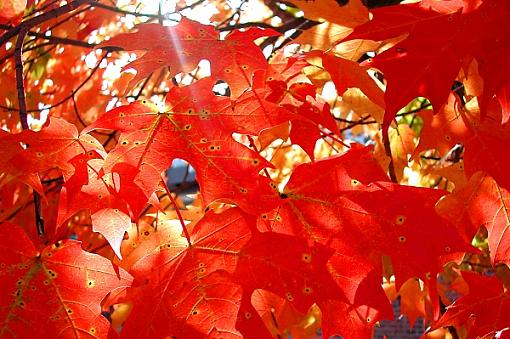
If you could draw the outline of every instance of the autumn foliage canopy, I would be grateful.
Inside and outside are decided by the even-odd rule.
[[[414,327],[425,338],[510,338],[510,24],[509,0],[336,1],[332,0],[242,0],[115,1],[101,0],[3,0],[0,9],[0,338],[302,338],[340,336],[357,339],[408,335]],[[405,320],[400,332],[388,332],[388,324]],[[185,174],[175,179],[178,164]]]

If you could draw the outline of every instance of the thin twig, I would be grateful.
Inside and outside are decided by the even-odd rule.
[[[87,126],[83,120],[79,112],[75,98],[75,97],[73,94],[71,97],[73,103],[73,107],[75,112],[75,114],[78,120],[83,127],[85,127]]]
[[[420,112],[421,111],[432,106],[430,103],[426,103],[425,101],[423,102],[422,102],[418,108],[405,112],[395,115],[399,117],[408,115]]]
[[[38,25],[53,18],[58,17],[71,11],[86,3],[93,3],[97,0],[75,0],[70,2],[63,6],[59,7],[37,16],[27,20],[23,22],[19,25],[14,27],[5,33],[0,38],[0,46],[4,45],[7,41],[20,33],[22,29],[26,30],[25,35],[29,29]]]
[[[79,10],[75,11],[68,16],[64,18],[63,18],[54,24],[50,26],[47,30],[52,31],[57,27],[58,27],[66,22],[67,22],[74,17],[78,16],[78,15],[87,11],[93,7],[90,5],[86,7]]]
[[[42,33],[30,31],[27,35],[46,40],[53,44],[63,44],[92,49],[96,47],[96,44],[89,43],[84,41],[73,39],[60,37],[56,36],[48,35]],[[105,47],[104,50],[112,51],[116,50],[120,50],[120,48]]]
[[[107,51],[97,63],[85,80],[73,90],[70,94],[51,106],[45,107],[41,109],[34,109],[26,110],[26,112],[30,113],[35,112],[39,112],[46,109],[52,109],[57,107],[63,104],[67,101],[71,99],[92,77],[99,68],[100,65],[103,60],[108,56],[108,52]],[[19,107],[18,109],[1,105],[0,104],[0,108],[7,109],[11,111],[19,111]]]
[[[80,113],[79,112],[76,100],[74,94],[71,98],[73,103],[73,108],[76,116],[78,120],[83,127],[86,127],[87,125],[83,120]],[[93,131],[99,135],[110,136],[110,133],[98,131]]]
[[[16,42],[14,55],[15,59],[16,80],[16,84],[19,106],[19,114],[20,120],[23,130],[29,130],[24,84],[22,54],[23,42],[29,29],[28,27],[23,27],[20,31]],[[44,220],[41,209],[41,197],[39,193],[34,190],[33,195],[36,228],[37,234],[41,237],[45,234],[44,226]]]
[[[18,99],[20,120],[23,130],[29,130],[26,102],[24,83],[23,64],[22,56],[24,40],[31,28],[52,18],[57,17],[74,9],[87,1],[85,0],[77,0],[23,22],[19,25],[11,29],[0,37],[0,46],[16,35],[18,35],[16,42],[14,54],[16,79],[16,84]],[[36,230],[38,235],[42,237],[45,233],[44,226],[44,220],[41,208],[41,197],[38,192],[33,191],[33,196],[35,215]]]
[[[136,95],[135,95],[131,97],[135,100],[138,100],[142,94],[149,81],[153,74],[152,72],[144,81],[140,87]]]
[[[172,19],[167,16],[169,15],[164,15],[148,13],[143,13],[124,10],[114,6],[109,6],[105,4],[97,2],[90,4],[94,7],[100,8],[113,12],[121,14],[130,15],[137,17],[145,17],[154,19],[163,20],[177,21],[176,19]]]
[[[245,23],[239,23],[235,25],[230,25],[222,27],[218,27],[217,30],[221,32],[230,31],[234,30],[235,29],[246,28],[253,27],[266,28],[273,29],[277,31],[281,31],[280,27],[273,26],[269,24],[261,22],[247,22]]]
[[[187,5],[183,7],[176,10],[178,12],[188,9],[192,9],[197,6],[206,1],[204,0],[199,0],[189,5]]]
[[[342,145],[347,148],[351,148],[349,147],[351,146],[345,143],[341,140],[336,137],[334,133],[329,133],[322,130],[320,130],[321,138],[328,138],[328,137],[334,141]]]
[[[109,144],[111,140],[114,140],[116,135],[116,131],[112,131],[108,136],[108,138],[103,142],[102,146],[105,147]]]
[[[346,119],[336,118],[335,116],[335,120],[341,121],[348,122],[351,124],[341,129],[340,128],[340,132],[343,132],[353,128],[354,127],[358,125],[366,125],[376,123],[378,123],[374,120],[365,121],[371,116],[368,115],[366,116],[361,118],[361,119],[354,121],[350,121]]]

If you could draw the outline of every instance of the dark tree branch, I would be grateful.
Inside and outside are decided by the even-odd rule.
[[[0,47],[14,36],[18,35],[15,46],[14,55],[15,63],[16,85],[18,98],[19,112],[19,117],[23,130],[29,130],[24,83],[23,64],[22,56],[24,40],[31,28],[52,18],[55,18],[66,13],[73,10],[89,0],[75,0],[63,6],[56,8],[45,13],[27,20],[23,22],[19,25],[8,30],[5,34],[0,37]],[[33,196],[35,215],[36,231],[39,236],[43,236],[45,232],[44,227],[44,220],[41,208],[41,197],[38,193],[34,191]]]
[[[27,35],[46,40],[53,44],[63,44],[76,46],[85,48],[89,48],[91,49],[96,47],[96,44],[91,44],[84,41],[67,38],[59,37],[50,35],[46,35],[42,33],[29,31]]]
[[[26,104],[24,84],[22,53],[23,42],[29,28],[24,28],[19,31],[17,42],[16,42],[14,54],[15,62],[16,84],[19,108],[18,109],[21,125],[24,130],[29,129]]]
[[[225,31],[231,31],[235,29],[245,28],[254,27],[266,28],[273,29],[278,31],[282,29],[280,27],[276,27],[266,23],[260,22],[248,22],[246,23],[239,23],[235,25],[229,25],[222,27],[218,27],[217,30],[222,32]]]
[[[204,0],[199,0],[189,5],[187,5],[181,8],[177,9],[177,13],[178,12],[188,9],[192,9],[197,6],[203,3],[204,2],[206,1]]]
[[[398,114],[396,115],[399,117],[408,115],[417,113],[432,106],[431,104],[424,101],[419,105],[421,106],[417,108],[409,111]]]
[[[341,129],[340,128],[340,132],[343,132],[353,128],[354,127],[358,125],[366,125],[376,123],[378,122],[374,120],[368,120],[371,116],[367,115],[358,120],[351,120],[340,118],[336,118],[335,116],[335,120],[347,123],[349,123],[349,125]]]
[[[22,127],[25,131],[29,129],[26,104],[24,85],[22,51],[24,39],[28,31],[28,27],[22,27],[19,32],[15,47],[14,57],[15,59],[16,86],[17,90],[19,106],[19,116]],[[38,192],[33,191],[33,197],[35,213],[35,220],[37,233],[40,237],[44,235],[44,220],[41,209],[41,197]]]
[[[9,40],[20,33],[22,29],[26,31],[25,35],[28,31],[28,30],[42,23],[51,19],[56,18],[69,12],[77,8],[83,4],[88,3],[95,3],[96,0],[74,0],[63,6],[59,7],[37,16],[22,22],[21,24],[12,28],[0,37],[0,47],[4,44]]]
[[[41,7],[36,9],[22,18],[25,20],[26,20],[33,16],[39,12],[41,12],[54,5],[59,1],[57,0],[51,0],[53,1],[49,1],[41,6]]]
[[[137,17],[146,17],[159,20],[167,20],[176,21],[174,20],[169,18],[168,15],[156,14],[148,13],[144,13],[129,11],[121,9],[115,6],[110,6],[102,3],[96,2],[90,4],[94,7],[100,8],[113,12],[126,15],[131,15]]]
[[[77,16],[82,13],[87,11],[93,7],[90,5],[88,5],[88,6],[81,9],[77,10],[73,12],[69,15],[63,18],[48,28],[48,30],[53,30],[57,27],[67,22],[74,17]]]

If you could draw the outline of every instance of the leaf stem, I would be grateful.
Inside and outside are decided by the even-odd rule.
[[[254,151],[260,155],[260,152],[257,147],[252,136],[248,135],[248,138],[251,148],[253,148]],[[263,170],[267,178],[271,179],[271,177],[266,167],[265,169],[265,166]]]
[[[181,214],[178,206],[172,194],[169,190],[166,184],[162,178],[162,183],[165,190],[167,194],[173,205],[182,227],[183,231],[184,234],[187,240],[190,249],[191,247],[192,249],[192,245],[189,233],[184,222],[184,220]]]
[[[397,183],[399,183],[398,182],[395,171],[394,165],[391,148],[391,144],[389,138],[389,128],[385,129],[384,128],[382,132],[383,134],[383,139],[386,156],[388,156],[390,160],[388,168],[390,178],[392,182]]]

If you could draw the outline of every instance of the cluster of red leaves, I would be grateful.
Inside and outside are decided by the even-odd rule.
[[[6,91],[1,103],[9,106],[0,137],[1,172],[0,283],[0,337],[54,337],[259,338],[291,334],[297,338],[313,336],[319,325],[325,338],[338,333],[347,338],[370,338],[378,321],[392,318],[391,295],[399,294],[403,311],[412,324],[421,316],[434,329],[449,326],[469,338],[490,337],[510,327],[509,279],[510,251],[510,183],[506,170],[510,164],[508,120],[510,115],[506,94],[509,88],[510,6],[507,0],[479,1],[432,1],[373,9],[371,20],[359,1],[350,1],[339,19],[297,0],[293,2],[318,24],[300,38],[302,43],[312,43],[310,35],[325,24],[356,28],[349,34],[331,30],[329,37],[336,49],[303,53],[290,57],[276,56],[269,64],[255,40],[279,37],[276,30],[259,28],[235,29],[223,37],[212,27],[184,18],[176,25],[141,24],[100,44],[98,48],[144,52],[125,67],[137,70],[128,88],[162,70],[168,78],[193,70],[202,59],[210,62],[210,74],[187,85],[169,84],[164,110],[145,99],[111,109],[80,131],[67,109],[81,102],[74,90],[69,101],[65,71],[51,66],[52,80],[62,79],[62,84],[34,84],[31,91],[51,91],[49,104],[59,107],[37,133],[28,129],[18,132],[12,93]],[[382,130],[386,146],[397,150],[388,131],[401,108],[417,97],[428,97],[434,109],[417,112],[423,123],[420,141],[409,157],[419,161],[421,154],[435,150],[442,160],[451,159],[449,152],[460,143],[464,149],[462,161],[443,169],[443,177],[455,182],[455,191],[403,185],[389,179],[387,163],[369,146],[344,142],[330,106],[318,95],[326,78],[334,83],[338,96],[357,87],[372,104],[385,108]],[[195,168],[203,213],[182,208],[167,187],[162,174],[176,159],[183,159]],[[295,167],[285,185],[270,178],[268,170],[277,167],[260,152],[276,139],[288,139],[307,153],[311,161]],[[484,258],[473,242],[485,229],[492,277],[459,270],[467,256]],[[325,136],[349,150],[315,160],[316,142]],[[85,36],[104,19],[92,10],[76,24],[74,37]],[[45,235],[36,235],[32,199],[34,191],[42,197]],[[376,51],[376,56],[361,63],[342,56],[341,44],[359,52]],[[101,73],[81,74],[75,69],[77,79],[99,76],[87,93],[99,92]],[[96,232],[110,244],[105,251],[86,249],[98,241]],[[17,1],[7,1],[3,17],[15,17]],[[219,81],[227,84],[230,96],[220,96],[212,90]],[[0,78],[15,79],[13,63],[7,63]],[[107,102],[95,103],[89,98],[81,109],[102,109]],[[383,290],[382,280],[393,276],[395,292]],[[453,303],[447,296],[444,284],[462,296]],[[36,95],[27,98],[29,108],[44,100]],[[450,90],[454,81],[464,84],[464,92]],[[169,198],[176,211],[167,211],[161,203]],[[118,136],[115,146],[105,147],[114,131]],[[148,220],[148,204],[156,214],[168,213]],[[392,171],[403,157],[393,154]],[[366,72],[376,70],[384,85]],[[110,313],[110,324],[100,310]],[[440,304],[452,304],[442,313]],[[123,305],[129,314],[118,314]]]

